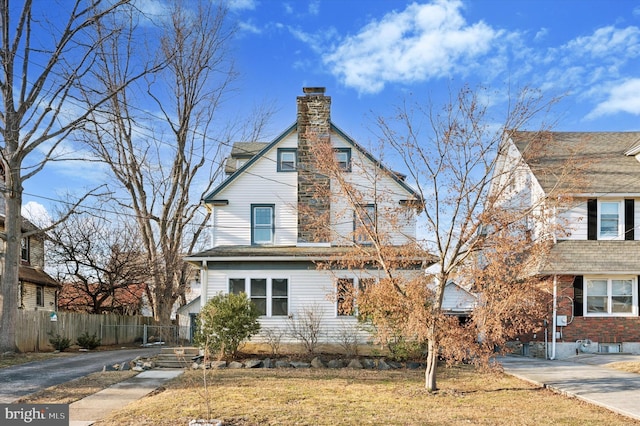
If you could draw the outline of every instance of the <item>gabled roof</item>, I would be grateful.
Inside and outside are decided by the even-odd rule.
[[[640,162],[632,155],[634,150],[640,143],[640,132],[537,132],[515,131],[508,134],[540,184],[543,190],[547,193],[557,185],[562,172],[559,168],[569,166],[581,171],[579,190],[564,188],[575,194],[591,194],[640,193]]]
[[[269,143],[251,142],[244,146],[238,146],[237,150],[253,148],[258,149],[262,143],[263,147],[243,165],[211,192],[202,198],[205,203],[213,200],[217,195],[254,163],[260,159],[267,152],[289,135],[297,130],[297,123],[295,123]],[[414,198],[419,199],[419,195],[404,180],[404,176],[387,168],[378,160],[335,125],[331,122],[331,130],[342,137],[345,141],[371,161],[375,165],[385,172]]]

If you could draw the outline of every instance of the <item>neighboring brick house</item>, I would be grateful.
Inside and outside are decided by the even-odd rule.
[[[37,233],[22,239],[21,263],[19,270],[19,288],[17,305],[19,309],[53,311],[57,310],[58,295],[61,285],[44,271],[45,257],[44,234]],[[36,226],[27,220],[23,218],[23,231],[28,232],[38,230]],[[4,255],[5,247],[3,243],[0,255],[0,274],[4,273]],[[4,230],[4,214],[0,213],[0,230]]]
[[[202,293],[200,307],[219,292],[244,292],[260,308],[262,328],[285,330],[289,319],[298,317],[303,309],[314,307],[323,315],[323,337],[330,342],[345,324],[356,324],[355,309],[340,294],[346,286],[357,286],[374,281],[379,273],[375,270],[346,270],[334,271],[318,270],[316,263],[348,252],[358,245],[367,243],[350,239],[358,227],[370,225],[358,222],[354,212],[343,199],[331,200],[314,197],[315,187],[333,187],[334,183],[325,174],[313,173],[311,145],[320,138],[331,144],[337,162],[347,179],[371,188],[365,197],[367,201],[361,205],[370,221],[378,226],[389,226],[382,212],[389,206],[403,209],[402,229],[392,235],[392,244],[402,245],[415,240],[416,228],[415,202],[419,197],[404,181],[402,176],[385,168],[357,143],[333,124],[330,117],[331,98],[324,95],[324,88],[304,88],[304,95],[297,98],[297,121],[269,143],[248,142],[235,144],[226,163],[227,178],[202,200],[212,213],[212,249],[188,256],[187,260],[201,269]],[[319,230],[308,215],[331,217],[330,226]],[[422,273],[427,264],[416,262],[410,273]],[[379,175],[374,189],[364,176]]]
[[[546,355],[552,358],[564,358],[583,352],[621,352],[640,353],[640,323],[639,292],[640,258],[640,132],[512,132],[505,141],[504,160],[498,163],[503,168],[513,167],[519,169],[512,193],[528,200],[531,207],[555,190],[558,195],[558,185],[562,185],[559,176],[580,172],[580,177],[574,187],[565,191],[571,201],[567,207],[554,213],[556,224],[561,224],[565,232],[557,233],[555,243],[548,257],[538,271],[541,275],[554,277],[556,316],[550,308],[546,333],[540,332],[533,335],[532,344],[541,348],[546,342]],[[537,351],[543,356],[545,351]]]

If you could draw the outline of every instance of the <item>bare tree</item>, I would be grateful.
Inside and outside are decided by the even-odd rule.
[[[174,304],[184,293],[188,283],[189,271],[182,257],[193,252],[209,218],[209,213],[203,214],[199,207],[200,200],[221,174],[221,153],[228,143],[232,129],[227,126],[217,126],[223,100],[236,76],[227,47],[234,33],[234,27],[229,23],[225,3],[199,1],[196,10],[188,10],[182,1],[173,1],[168,15],[161,20],[160,27],[147,33],[159,39],[158,57],[153,61],[162,68],[150,78],[144,90],[126,90],[114,95],[104,109],[93,114],[93,125],[87,129],[86,140],[100,159],[109,166],[117,187],[115,201],[135,215],[150,272],[150,293],[156,322],[168,323]],[[129,39],[101,51],[96,77],[107,93],[120,85],[131,71],[131,52],[141,41]],[[152,114],[136,107],[141,99],[152,102],[160,111]],[[255,120],[263,126],[264,114]],[[129,50],[121,51],[122,46]]]
[[[126,220],[119,219],[117,224],[113,224],[104,218],[93,215],[75,215],[48,233],[53,245],[50,254],[50,261],[55,265],[58,281],[64,284],[59,297],[59,308],[98,314],[103,313],[140,314],[148,276],[148,268],[143,256],[143,250],[135,225]]]
[[[32,0],[26,0],[18,7],[11,5],[9,0],[1,0],[0,5],[0,95],[3,104],[0,111],[1,161],[3,183],[5,230],[2,236],[6,248],[2,278],[2,314],[0,340],[0,350],[14,350],[17,309],[18,273],[21,240],[28,235],[21,228],[21,208],[24,183],[43,169],[49,161],[60,159],[59,145],[84,124],[90,114],[113,95],[113,91],[100,93],[89,105],[82,101],[77,90],[78,85],[87,78],[98,46],[112,35],[104,33],[103,38],[92,37],[96,24],[127,6],[128,1],[78,0],[58,6],[57,16],[63,18],[53,22],[48,19],[46,10],[34,6]],[[125,80],[113,90],[118,91],[131,80]],[[129,79],[134,79],[145,71],[141,70],[137,75],[131,74]]]
[[[548,100],[539,92],[525,89],[512,99],[503,115],[497,119],[490,117],[488,104],[480,101],[491,97],[483,90],[464,87],[440,110],[418,103],[401,105],[392,120],[379,118],[377,123],[381,132],[381,145],[386,155],[399,160],[420,197],[413,201],[420,227],[417,240],[403,246],[393,246],[394,235],[402,232],[402,223],[407,213],[398,207],[392,207],[371,217],[359,207],[373,199],[379,202],[387,196],[380,185],[380,177],[373,174],[353,183],[330,161],[320,166],[332,179],[333,195],[347,200],[362,226],[357,228],[352,240],[368,242],[358,255],[335,260],[332,264],[355,269],[374,265],[381,273],[377,284],[355,291],[360,316],[372,322],[379,339],[387,342],[399,339],[427,345],[427,367],[425,373],[425,387],[431,391],[437,390],[436,373],[439,356],[454,360],[467,359],[486,364],[495,347],[522,330],[535,328],[542,317],[538,315],[544,299],[544,284],[527,276],[548,249],[544,235],[534,242],[526,225],[535,216],[541,223],[548,222],[548,211],[534,207],[518,210],[501,205],[504,193],[512,188],[518,172],[517,168],[494,174],[496,163],[507,146],[504,142],[509,130],[521,129],[548,111],[557,99]],[[446,315],[442,308],[445,287],[451,279],[466,279],[482,296],[482,304],[470,324],[462,325],[457,318]],[[428,265],[434,257],[437,261],[428,274],[408,274],[411,263],[422,256]],[[544,201],[549,206],[567,200],[554,191]],[[491,262],[490,266],[481,261],[482,268],[475,266],[483,257]],[[560,173],[572,158],[558,166]],[[320,158],[332,158],[330,151],[325,153]]]

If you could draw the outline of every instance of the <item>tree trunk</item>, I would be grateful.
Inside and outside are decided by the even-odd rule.
[[[438,359],[437,346],[436,342],[434,342],[434,339],[428,339],[428,353],[426,362],[425,379],[425,387],[429,392],[433,392],[437,390],[436,376]]]
[[[7,176],[8,191],[5,195],[5,229],[6,237],[4,259],[4,269],[1,280],[2,290],[2,317],[0,321],[0,351],[4,352],[11,351],[16,351],[16,329],[18,302],[19,271],[22,233],[21,227],[22,221],[21,213],[22,193],[19,176]]]

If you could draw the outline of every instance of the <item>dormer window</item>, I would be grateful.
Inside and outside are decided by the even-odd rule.
[[[297,170],[297,150],[293,148],[278,148],[278,153],[277,172],[292,172]]]
[[[351,148],[335,148],[335,159],[338,166],[340,170],[350,172],[351,170]]]

